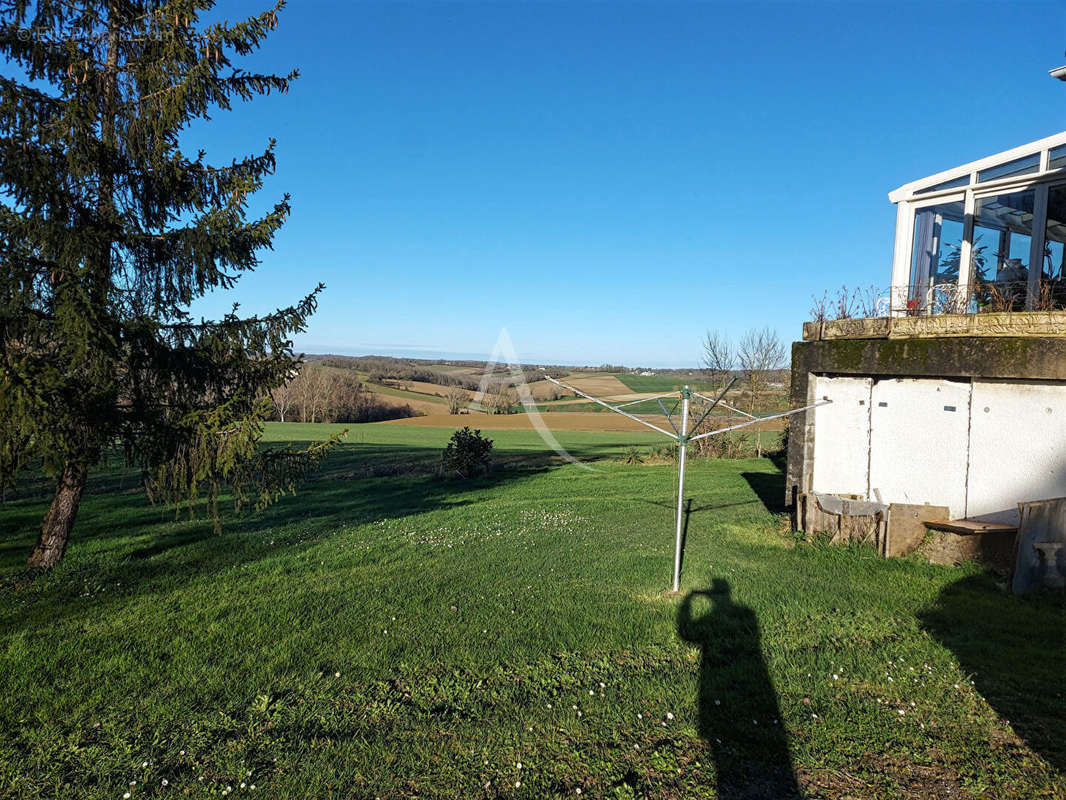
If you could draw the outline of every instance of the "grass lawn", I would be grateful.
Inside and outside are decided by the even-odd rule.
[[[33,485],[0,510],[0,798],[232,797],[401,798],[694,798],[784,797],[798,787],[810,797],[1065,797],[1066,745],[1062,593],[1008,596],[975,567],[943,568],[908,560],[882,560],[870,550],[794,541],[778,512],[783,480],[770,460],[692,462],[682,597],[669,596],[675,469],[671,466],[627,466],[612,460],[632,444],[660,443],[655,434],[559,433],[563,445],[595,463],[596,471],[552,463],[535,433],[491,431],[505,467],[473,483],[441,481],[430,474],[449,430],[383,425],[357,425],[314,482],[264,513],[228,523],[224,535],[148,505],[117,472],[95,482],[64,564],[37,578],[21,570],[45,504]],[[271,425],[268,435],[275,440],[320,438],[335,426]]]

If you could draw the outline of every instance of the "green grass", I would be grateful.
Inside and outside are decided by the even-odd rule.
[[[596,471],[554,465],[530,432],[492,431],[507,466],[473,483],[441,481],[430,473],[449,430],[357,425],[316,481],[262,514],[229,523],[223,536],[120,491],[114,474],[87,497],[67,560],[49,575],[29,576],[21,568],[45,504],[31,496],[0,507],[0,798],[217,797],[236,797],[439,798],[643,797],[668,798],[782,796],[790,762],[811,797],[1066,797],[1061,592],[1009,597],[976,568],[941,568],[911,560],[883,560],[868,549],[796,542],[777,513],[784,481],[770,461],[692,462],[683,586],[693,617],[679,619],[680,598],[669,596],[675,468],[617,463],[629,444],[655,442],[635,434],[559,434],[565,445],[595,462]],[[274,440],[320,438],[338,426],[270,425]],[[727,582],[732,602],[689,592],[722,587]]]
[[[590,401],[582,403],[546,404],[537,405],[537,409],[542,413],[561,412],[592,412],[615,413],[601,405]],[[653,414],[662,415],[662,411],[655,400],[650,400],[633,403],[625,406],[624,410],[628,413],[635,414]],[[676,418],[680,414],[678,410],[673,408],[675,401],[671,400],[663,400],[663,404],[670,413]],[[617,401],[619,404],[626,401]]]
[[[668,392],[679,389],[687,384],[691,389],[702,392],[709,392],[721,388],[721,384],[710,381],[697,379],[691,379],[675,376],[644,376],[626,373],[614,376],[633,392]]]

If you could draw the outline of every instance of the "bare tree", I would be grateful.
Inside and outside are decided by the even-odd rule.
[[[741,339],[737,349],[737,359],[748,383],[750,395],[750,413],[754,413],[757,404],[766,392],[767,387],[776,372],[784,368],[787,362],[785,348],[776,332],[770,326],[765,328],[748,330]],[[761,431],[757,434],[757,456],[762,456]]]
[[[331,378],[330,371],[326,368],[315,365],[306,365],[294,381],[297,388],[296,394],[302,422],[317,422],[327,404],[327,396],[330,391]]]
[[[274,403],[277,417],[280,421],[321,422],[368,422],[416,416],[421,413],[409,405],[389,402],[372,393],[360,380],[358,374],[349,369],[310,364],[293,372],[287,384],[272,391],[270,395]]]
[[[459,414],[469,403],[470,398],[468,392],[460,386],[456,386],[449,389],[445,396],[448,404],[449,414]]]
[[[285,422],[288,411],[294,407],[296,402],[297,387],[294,386],[294,380],[299,373],[294,372],[291,376],[288,382],[271,390],[270,395],[275,407],[279,421]]]
[[[485,395],[485,404],[493,414],[507,414],[512,413],[513,407],[517,404],[518,399],[516,390],[506,383],[501,381],[494,384],[491,388]]]
[[[724,382],[733,371],[736,363],[736,350],[727,334],[717,330],[713,331],[707,330],[703,345],[703,354],[700,361],[713,382]]]

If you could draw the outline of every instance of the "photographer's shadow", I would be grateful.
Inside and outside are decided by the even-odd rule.
[[[775,692],[762,654],[758,621],[752,609],[733,602],[728,581],[715,578],[711,591],[693,591],[684,598],[678,612],[677,626],[680,637],[701,649],[700,674],[697,702],[699,732],[712,750],[716,768],[718,797],[722,800],[755,800],[803,797],[797,784]],[[700,597],[710,599],[711,609],[700,616],[693,618],[693,601]]]

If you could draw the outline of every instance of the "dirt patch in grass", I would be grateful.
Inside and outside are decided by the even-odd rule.
[[[922,800],[926,798],[940,798],[965,796],[954,772],[943,764],[917,764],[898,757],[893,758],[885,757],[875,761],[881,773],[892,779],[901,795],[907,799]]]

